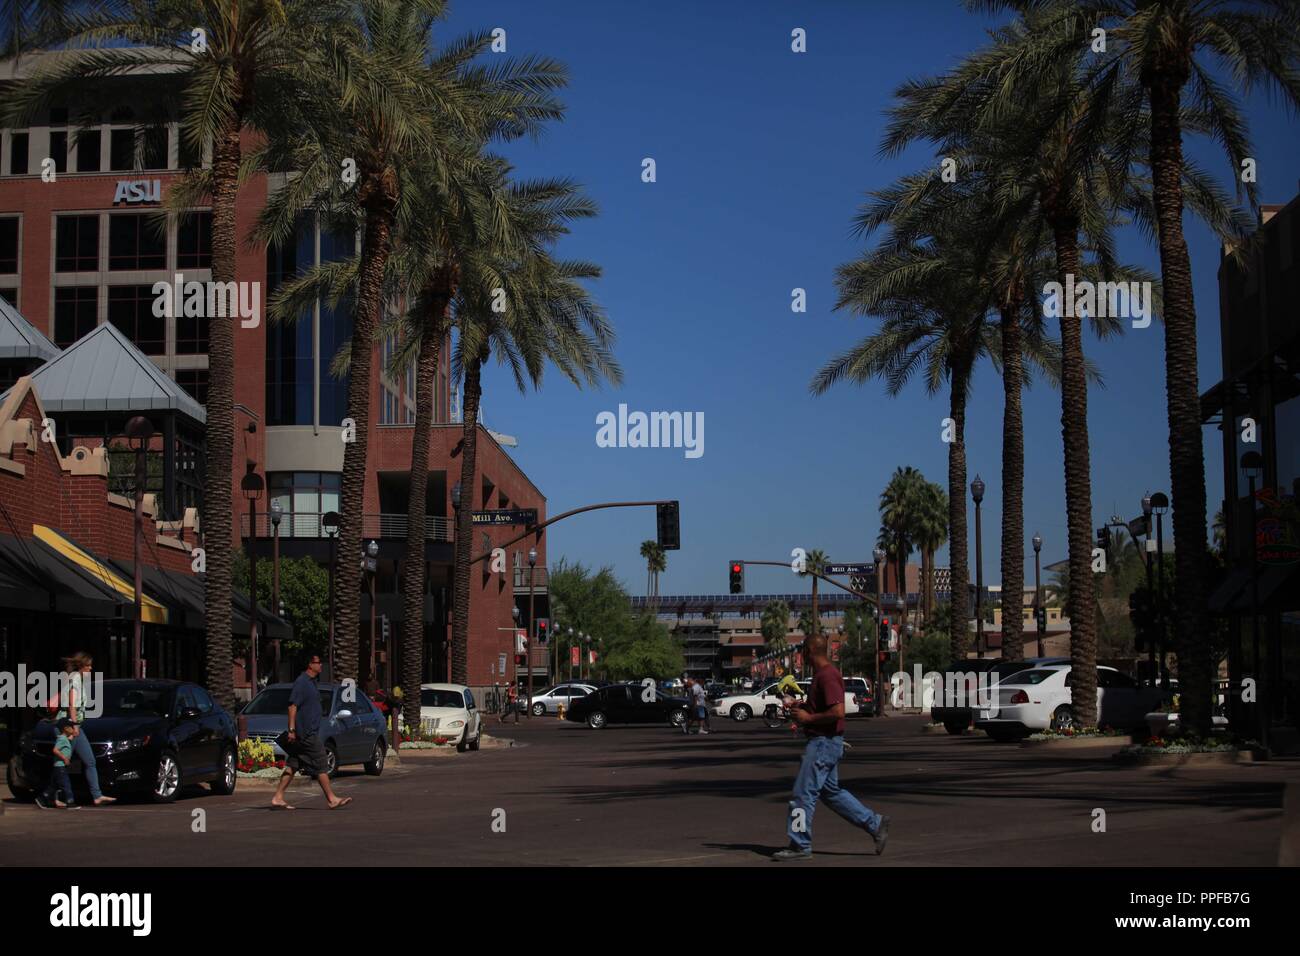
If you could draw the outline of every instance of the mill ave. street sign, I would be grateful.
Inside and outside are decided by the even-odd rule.
[[[537,523],[537,509],[504,509],[494,510],[474,511],[472,515],[472,523],[476,525],[532,525]]]

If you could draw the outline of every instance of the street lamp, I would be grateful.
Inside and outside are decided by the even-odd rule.
[[[258,655],[257,642],[257,628],[258,606],[257,598],[256,531],[256,504],[265,486],[263,479],[250,466],[241,480],[241,490],[249,505],[249,512],[250,610],[249,636],[250,640],[250,694],[255,696],[257,692]]]
[[[1035,588],[1034,611],[1038,638],[1037,645],[1037,657],[1045,657],[1044,643],[1046,620],[1045,612],[1042,606],[1042,598],[1040,580],[1040,554],[1043,540],[1040,534],[1036,532],[1031,539],[1035,557]]]
[[[1145,544],[1146,588],[1151,609],[1155,609],[1155,598],[1153,580],[1153,546],[1155,542],[1152,533],[1152,524],[1153,502],[1149,492],[1140,500],[1145,521],[1146,540]],[[1156,657],[1155,634],[1150,632],[1147,636],[1148,642],[1148,662],[1150,686],[1155,687],[1158,682],[1158,674],[1156,666]],[[1148,626],[1153,622],[1148,621]]]
[[[1163,576],[1163,529],[1162,520],[1169,507],[1169,499],[1164,493],[1158,492],[1151,496],[1151,506],[1156,518],[1156,554],[1155,558],[1156,578],[1156,613],[1158,644],[1157,650],[1159,675],[1164,687],[1169,687],[1165,655],[1164,639],[1166,627]]]
[[[977,657],[984,658],[983,612],[982,544],[981,506],[985,491],[985,485],[978,474],[969,487],[975,504],[976,530],[976,605]],[[958,622],[954,622],[954,626],[959,626]]]
[[[270,506],[270,517],[273,529],[273,597],[274,613],[278,616],[282,616],[279,594],[279,546],[280,526],[283,515],[283,508],[278,499],[273,499]],[[280,639],[276,638],[273,643],[273,679],[278,679],[280,666]]]
[[[1251,616],[1252,624],[1252,664],[1260,692],[1257,698],[1257,710],[1261,743],[1268,747],[1269,714],[1267,704],[1271,695],[1272,667],[1269,676],[1269,685],[1264,687],[1261,649],[1258,580],[1256,495],[1256,482],[1262,476],[1264,465],[1263,457],[1257,452],[1251,451],[1241,456],[1240,465],[1247,477],[1251,520],[1250,529]]]
[[[142,641],[142,625],[143,589],[141,544],[143,536],[143,498],[147,481],[147,451],[154,429],[150,420],[142,416],[134,416],[126,423],[126,432],[130,445],[135,449],[135,502],[133,528],[134,593],[135,613],[132,649],[134,678],[142,680],[145,676]]]
[[[368,678],[374,678],[376,674],[376,601],[377,558],[379,547],[376,541],[372,539],[366,545],[365,567],[369,578],[370,602],[370,656]]]
[[[590,645],[592,638],[589,634],[584,636],[584,642],[585,646],[582,650],[583,655],[587,669],[587,677],[590,678],[591,673],[590,650]],[[583,665],[584,661],[580,660],[579,673],[579,679],[582,680]]]
[[[339,530],[340,516],[336,511],[329,511],[322,516],[322,528],[330,539],[329,592],[329,625],[328,629],[329,643],[328,656],[331,681],[334,675],[335,623],[336,609],[335,586],[337,558],[337,542]]]
[[[883,711],[882,691],[880,682],[881,646],[883,634],[883,573],[886,554],[882,548],[878,547],[872,552],[875,563],[877,590],[876,624],[875,665],[875,691],[873,696],[875,713],[879,716]]]
[[[529,566],[529,607],[528,624],[530,637],[527,643],[525,660],[528,672],[528,689],[527,716],[531,720],[532,712],[533,674],[533,647],[537,634],[537,630],[534,614],[534,601],[535,597],[534,574],[537,557],[536,547],[530,547],[527,557]]]

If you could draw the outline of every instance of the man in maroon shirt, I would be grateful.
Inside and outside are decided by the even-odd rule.
[[[883,853],[888,835],[889,817],[876,814],[838,784],[838,764],[844,753],[844,686],[842,676],[829,660],[826,637],[816,633],[807,639],[805,646],[814,668],[814,676],[806,701],[795,705],[791,715],[809,738],[794,786],[787,829],[789,847],[774,854],[773,860],[784,861],[812,858],[812,820],[819,796],[839,815],[871,836],[877,856]]]

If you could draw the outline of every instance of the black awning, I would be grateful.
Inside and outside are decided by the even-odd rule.
[[[1253,588],[1249,581],[1249,571],[1247,584],[1238,593],[1228,609],[1229,613],[1250,614],[1257,599],[1259,613],[1268,613],[1300,610],[1300,563],[1285,565],[1259,565],[1257,572],[1257,584]]]
[[[168,607],[172,626],[195,630],[205,630],[204,591],[203,581],[200,576],[165,570],[146,564],[142,570],[142,581],[149,596]],[[267,609],[259,607],[258,619],[262,636],[272,638],[290,638],[293,633],[291,625],[274,615]],[[232,592],[232,634],[247,635],[249,628],[249,602],[247,596],[237,592]],[[134,562],[116,561],[112,563],[126,579],[133,580]]]
[[[119,594],[89,576],[35,538],[21,538],[0,534],[0,558],[10,580],[22,584],[25,580],[32,593],[10,604],[1,594],[0,601],[4,606],[107,619],[118,619],[124,616],[124,609],[130,610],[129,603]]]

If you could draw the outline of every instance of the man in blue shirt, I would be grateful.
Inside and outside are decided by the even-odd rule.
[[[341,808],[351,802],[351,797],[338,797],[330,786],[326,753],[319,734],[322,717],[318,679],[323,665],[319,654],[310,654],[306,669],[296,680],[291,691],[288,707],[287,754],[286,767],[271,802],[274,809],[294,810],[283,798],[296,772],[300,771],[317,779],[331,809]]]

